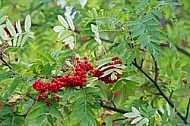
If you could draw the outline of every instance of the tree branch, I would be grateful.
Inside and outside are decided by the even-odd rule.
[[[25,114],[15,114],[15,116],[23,116],[25,119],[26,117],[32,108],[35,103],[36,103],[36,99],[32,97],[29,93],[26,93],[26,96],[32,99],[33,99],[33,103],[32,104],[28,109]]]
[[[158,67],[157,62],[154,56],[152,55],[154,63],[155,69],[155,75],[154,80],[157,84],[158,73],[159,75],[158,70],[159,70]],[[141,66],[141,68],[142,68],[142,67]]]
[[[176,45],[175,46],[179,52],[183,53],[184,54],[189,57],[190,57],[190,52],[187,51],[180,47]],[[161,47],[169,47],[169,44],[162,44],[164,43],[160,44]]]
[[[1,60],[3,65],[7,66],[11,71],[12,69],[12,68],[9,63],[4,60],[3,55],[3,51],[0,51],[0,60]]]
[[[122,114],[124,114],[128,112],[128,111],[122,109],[116,108],[116,106],[113,107],[105,104],[104,105],[103,101],[100,100],[96,103],[99,103],[101,107],[108,109],[113,111],[118,112]]]
[[[189,114],[190,102],[190,97],[189,99],[186,110],[186,114],[185,118],[187,119]]]
[[[169,99],[171,99],[174,91],[172,90],[170,93]]]
[[[164,99],[165,99],[172,108],[174,108],[178,116],[182,119],[185,124],[188,124],[187,120],[177,109],[174,104],[171,100],[171,98],[170,100],[159,86],[157,82],[150,77],[137,63],[135,58],[133,63],[132,61],[132,64],[146,76],[155,86]]]

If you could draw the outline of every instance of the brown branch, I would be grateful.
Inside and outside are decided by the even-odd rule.
[[[118,112],[122,114],[124,114],[128,112],[128,111],[121,109],[117,108],[114,106],[115,107],[107,105],[103,103],[104,102],[100,100],[96,103],[100,104],[101,107],[108,109],[113,111]]]
[[[177,109],[174,104],[171,100],[171,98],[170,100],[159,86],[157,82],[148,75],[137,63],[136,58],[132,64],[137,68],[137,69],[141,71],[141,73],[143,73],[155,86],[164,99],[165,99],[172,108],[174,108],[178,116],[182,119],[185,124],[188,124],[187,120]]]

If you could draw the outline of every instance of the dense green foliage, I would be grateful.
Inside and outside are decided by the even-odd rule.
[[[190,46],[188,42],[190,41],[190,9],[190,4],[189,0],[97,0],[62,0],[63,3],[53,0],[0,0],[0,97],[0,125],[16,126],[25,125],[37,126],[44,125],[85,126],[98,126],[103,125],[112,126],[153,126],[160,125],[169,126],[176,125],[181,126],[190,124],[189,108],[190,104],[190,66]],[[62,86],[57,92],[50,89],[45,90],[48,96],[40,101],[38,96],[44,94],[36,89],[34,83],[38,80],[44,84],[60,85],[55,80],[62,77],[66,77],[69,81],[66,86]],[[80,58],[82,63],[86,63],[86,56],[89,63],[93,65],[93,69],[103,73],[100,75],[88,74],[91,70],[82,70],[76,74],[78,61],[77,63],[76,57]],[[86,75],[80,75],[85,84],[76,86],[72,79],[75,78],[75,82],[79,82],[76,79],[82,71]],[[118,56],[120,59],[113,60],[113,56]],[[108,83],[105,78],[111,82],[115,83]]]

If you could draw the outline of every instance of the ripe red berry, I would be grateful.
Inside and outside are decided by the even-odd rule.
[[[47,101],[46,104],[46,106],[51,107],[49,106],[53,106],[52,105],[50,101]]]
[[[118,60],[120,58],[118,56],[114,56],[113,58],[112,56],[112,61]]]
[[[87,60],[87,58],[88,57],[84,56],[84,60]]]

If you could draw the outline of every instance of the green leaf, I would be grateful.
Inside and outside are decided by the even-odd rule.
[[[47,63],[45,65],[44,63],[42,70],[41,69],[41,74],[44,75],[50,76],[51,74],[52,69],[53,71],[53,67],[49,65],[51,64]]]
[[[73,111],[70,116],[70,119],[71,117],[73,121],[73,125],[74,125],[80,122],[84,117],[86,113],[85,114],[86,108],[85,104],[82,104],[75,109]]]
[[[8,16],[2,16],[4,17],[0,17],[0,24],[1,24],[7,20]]]
[[[23,47],[25,43],[28,38],[28,34],[25,34],[23,38],[22,39],[21,44],[18,46]]]
[[[102,99],[107,100],[107,95],[105,91],[106,90],[104,90],[100,88],[100,89],[97,93],[97,95],[101,97]]]
[[[22,36],[24,35],[20,34],[18,38],[17,45],[18,48],[20,46],[22,41]]]
[[[87,118],[83,118],[81,121],[80,126],[89,126],[88,119]]]
[[[12,93],[18,85],[20,82],[22,78],[21,76],[19,76],[15,77],[15,78],[10,86],[10,90],[9,88],[10,93]]]
[[[73,87],[69,87],[69,89],[68,87],[64,93],[63,98],[63,99],[67,100],[68,98],[72,96],[74,92],[74,88]]]
[[[31,25],[31,18],[29,14],[28,14],[25,19],[25,23],[24,27],[26,32],[30,31]]]
[[[85,104],[85,100],[84,97],[80,96],[82,97],[78,97],[75,101],[73,101],[69,108],[72,109],[74,109],[81,105],[81,104]]]
[[[144,29],[143,28],[139,28],[141,29],[134,30],[131,35],[132,38],[136,37],[144,33]]]
[[[101,90],[100,89],[99,87],[86,87],[85,90],[89,93],[97,92]]]
[[[149,14],[148,14],[142,18],[141,21],[142,23],[146,23],[148,21],[152,20],[152,16]]]
[[[15,107],[4,106],[4,107],[0,109],[0,116],[6,115],[10,113],[11,113],[11,112],[14,108]]]
[[[157,18],[161,19],[163,17],[161,13],[160,12],[156,10],[152,10],[151,13],[153,13]]]
[[[92,8],[92,11],[93,17],[97,18],[98,16],[98,14],[96,8]]]
[[[155,117],[151,118],[148,126],[154,126],[155,124]]]
[[[143,48],[144,47],[145,47],[149,41],[148,38],[148,34],[144,33],[145,34],[141,34],[137,40],[136,42],[137,44],[141,44]]]
[[[42,114],[38,116],[37,116],[29,122],[31,122],[31,125],[34,125],[37,126],[35,125],[39,126],[37,125],[42,126],[45,122],[46,120],[47,122],[46,118],[47,118],[46,114]]]
[[[58,15],[58,19],[61,24],[66,28],[68,29],[69,28],[68,24],[64,18],[60,15]]]
[[[122,81],[121,80],[117,82],[113,85],[112,90],[114,92],[120,89],[122,85]]]
[[[127,85],[125,85],[127,84],[123,85],[122,90],[122,95],[125,96],[129,93],[129,91],[128,93],[129,89]]]
[[[107,57],[109,58],[104,58],[98,61],[98,65],[99,65],[97,68],[97,69],[105,65],[106,64],[110,63],[111,62],[112,62],[111,58],[112,60],[112,57]]]
[[[58,118],[63,118],[63,116],[60,111],[61,110],[59,110],[54,106],[50,106],[49,109],[50,114],[55,117]]]
[[[87,113],[85,119],[86,117],[88,121],[91,126],[96,126],[95,116],[94,118],[91,114],[92,113]]]
[[[45,107],[48,107],[44,105],[46,104],[44,102],[44,104],[41,102],[36,102],[28,114],[27,118],[30,118],[28,119],[32,118],[33,119],[37,117],[46,113],[45,111]]]
[[[16,31],[14,27],[10,21],[11,20],[7,19],[6,23],[8,31],[9,31],[11,35],[15,37],[16,35]]]
[[[54,121],[52,116],[51,115],[47,115],[47,119],[49,123],[53,126],[54,126]]]
[[[37,51],[39,52],[36,52],[37,56],[37,58],[41,59],[42,61],[49,62],[49,60],[46,56],[46,55],[41,52]]]
[[[11,71],[8,71],[0,73],[0,81],[10,78],[13,74]]]
[[[46,57],[50,60],[49,61],[55,62],[56,63],[57,62],[55,58],[48,52],[45,53]]]
[[[68,14],[67,13],[66,18],[70,27],[72,31],[75,31],[75,27],[73,23],[73,21],[70,15]]]
[[[141,24],[137,23],[136,25],[130,25],[129,30],[133,32],[134,31],[137,29],[140,29],[141,28]]]
[[[10,7],[7,6],[3,7],[0,11],[0,17],[3,17],[1,16],[5,14],[5,13],[9,8]]]
[[[136,26],[142,24],[136,21],[130,21],[126,23],[128,24],[126,25],[131,26]]]
[[[6,117],[6,119],[1,122],[0,123],[1,126],[11,126],[13,121],[13,116],[8,116],[10,117]]]

